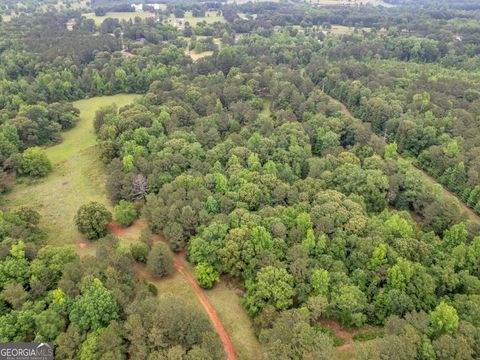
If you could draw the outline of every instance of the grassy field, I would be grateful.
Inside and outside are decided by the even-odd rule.
[[[353,34],[355,29],[354,27],[350,27],[339,25],[332,25],[332,28],[330,29],[330,33],[340,35],[348,35]],[[362,28],[361,30],[368,32],[372,31],[371,30],[370,28]]]
[[[206,294],[210,302],[215,309],[222,320],[226,329],[230,335],[234,344],[239,359],[261,359],[261,351],[260,344],[255,336],[250,319],[240,302],[240,298],[235,289],[222,282],[212,289],[207,291]]]
[[[186,55],[191,57],[194,62],[197,61],[202,58],[213,55],[213,51],[207,51],[199,53],[193,50],[186,50],[185,53]]]
[[[128,95],[122,94],[113,96],[97,97],[72,103],[80,110],[80,121],[73,129],[63,134],[63,143],[45,149],[54,167],[53,171],[47,178],[31,181],[24,179],[22,183],[17,184],[11,192],[5,195],[5,207],[12,208],[28,205],[41,213],[42,217],[42,225],[48,232],[49,243],[56,245],[73,244],[77,245],[83,240],[74,225],[73,218],[78,208],[83,204],[89,201],[98,201],[108,205],[106,199],[104,166],[99,159],[95,136],[92,125],[95,112],[98,108],[115,103],[120,107],[132,102],[137,95]]]
[[[100,25],[106,18],[116,18],[120,20],[125,20],[127,21],[131,19],[134,20],[135,17],[139,17],[143,19],[147,18],[152,17],[155,15],[149,12],[106,12],[108,13],[104,16],[97,16],[93,13],[86,13],[81,15],[84,16],[88,19],[92,19],[94,20],[96,25]]]
[[[209,24],[212,24],[216,22],[224,22],[226,21],[223,15],[218,16],[216,11],[207,11],[204,17],[193,17],[191,12],[187,11],[185,14],[184,18],[180,19],[180,20],[173,15],[167,18],[166,22],[171,25],[179,27],[183,27],[185,22],[187,22],[193,27],[197,25],[200,22],[204,21]]]

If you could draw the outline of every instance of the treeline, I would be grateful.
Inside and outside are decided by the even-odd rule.
[[[452,51],[458,56],[472,57],[480,53],[479,43],[480,37],[480,30],[477,25],[480,13],[473,11],[468,12],[455,10],[447,5],[439,10],[435,6],[429,7],[420,7],[416,5],[390,8],[363,6],[359,7],[339,7],[315,9],[300,6],[294,7],[285,4],[265,3],[255,4],[251,3],[237,7],[231,6],[224,9],[225,16],[235,31],[239,33],[246,33],[260,29],[271,30],[276,26],[282,26],[300,25],[307,31],[313,27],[323,27],[327,29],[332,24],[359,28],[367,28],[374,31],[374,35],[365,40],[365,35],[341,43],[340,50],[345,46],[356,47],[353,51],[362,52],[371,56],[378,55],[383,56],[382,52],[395,51],[401,51],[405,52],[400,60],[407,61],[416,57],[421,61],[434,61]],[[375,32],[389,30],[391,35],[386,41]],[[255,17],[245,20],[237,16],[239,12],[249,14],[255,14]],[[415,54],[417,52],[430,54]]]

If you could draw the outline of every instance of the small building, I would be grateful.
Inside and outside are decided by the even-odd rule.
[[[131,7],[135,9],[134,10],[137,12],[139,12],[143,11],[143,4],[141,3],[139,4],[131,4]]]

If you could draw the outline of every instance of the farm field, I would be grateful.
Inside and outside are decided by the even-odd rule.
[[[93,13],[87,13],[82,15],[88,19],[92,19],[94,20],[96,25],[100,25],[106,18],[114,18],[127,21],[131,19],[132,20],[134,20],[134,18],[139,17],[143,19],[154,17],[154,14],[153,14],[149,12],[106,12],[108,13],[104,16],[97,16]]]
[[[186,21],[192,26],[196,26],[199,23],[204,21],[208,24],[212,24],[218,22],[224,23],[225,19],[222,15],[218,15],[216,11],[207,11],[203,17],[193,17],[192,12],[188,11],[185,14],[184,18],[177,18],[173,15],[169,16],[166,20],[167,23],[178,27],[183,27]]]
[[[27,204],[42,215],[41,225],[47,230],[49,243],[53,245],[78,244],[83,240],[74,225],[73,218],[79,206],[89,201],[98,201],[109,205],[105,195],[105,176],[102,163],[99,159],[93,125],[94,114],[98,108],[116,103],[119,108],[132,102],[138,95],[121,94],[112,96],[97,97],[77,101],[72,104],[80,110],[80,120],[76,126],[63,134],[63,140],[60,144],[46,148],[46,152],[53,165],[53,172],[46,178],[19,183],[4,198],[4,205],[9,208],[15,208]]]

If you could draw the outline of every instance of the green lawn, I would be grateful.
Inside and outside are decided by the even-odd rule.
[[[89,201],[98,201],[109,205],[106,196],[104,166],[99,159],[95,136],[92,125],[95,113],[98,108],[115,103],[120,107],[132,102],[139,95],[131,95],[122,94],[113,96],[98,97],[77,101],[72,104],[80,109],[80,121],[73,129],[63,134],[63,140],[60,144],[46,148],[46,152],[54,167],[53,171],[46,178],[32,181],[23,178],[4,198],[6,208],[13,208],[21,206],[29,206],[39,211],[42,216],[42,227],[47,230],[49,242],[54,245],[77,244],[83,240],[74,225],[73,218],[78,208],[83,204]]]
[[[125,20],[127,21],[131,19],[133,20],[135,17],[139,17],[143,19],[147,18],[152,17],[155,15],[149,12],[106,12],[108,13],[104,16],[97,16],[93,13],[86,13],[81,15],[84,16],[88,19],[92,19],[94,20],[96,25],[100,25],[106,18],[116,18],[120,20]]]

